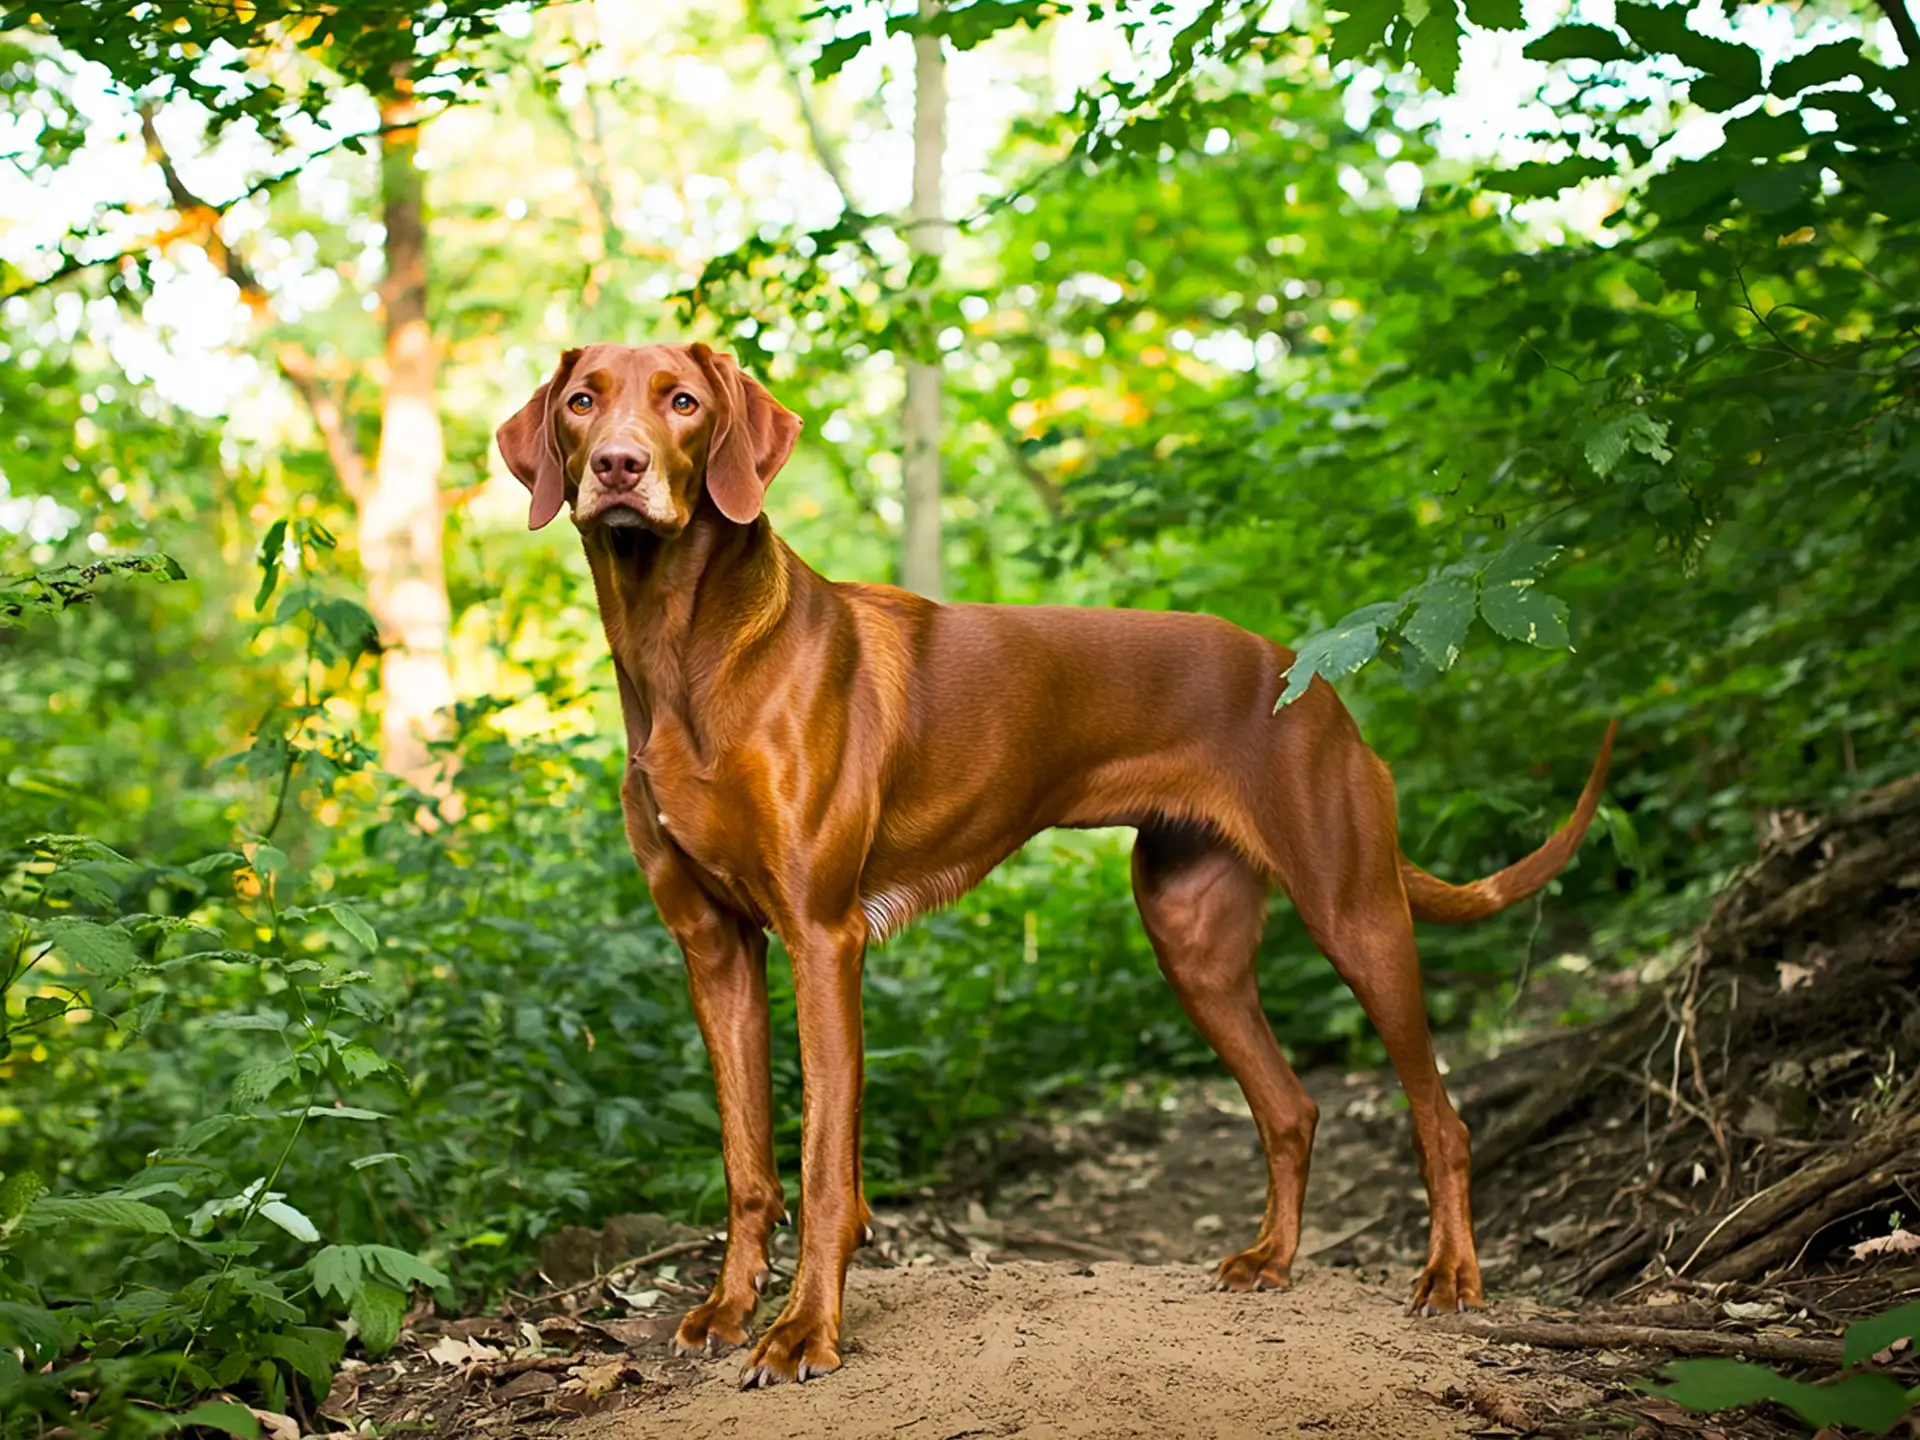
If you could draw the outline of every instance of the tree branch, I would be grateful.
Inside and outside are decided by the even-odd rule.
[[[845,214],[858,217],[863,214],[853,199],[846,170],[836,144],[824,128],[812,103],[807,84],[798,67],[765,14],[760,0],[747,0],[746,8],[750,25],[766,39],[788,83],[817,159],[838,193]],[[870,258],[876,258],[863,233],[857,236],[857,242]]]
[[[1902,0],[1878,0],[1880,7],[1886,15],[1893,27],[1908,67],[1920,67],[1920,32]]]
[[[188,200],[189,209],[180,211],[178,220],[119,250],[86,261],[70,255],[51,273],[6,291],[0,299],[8,299],[48,289],[82,272],[107,266],[117,266],[143,252],[161,249],[181,238],[195,238],[201,210],[212,210],[216,217],[240,202],[271,191],[296,176],[311,162],[355,142],[380,137],[382,130],[350,133],[301,158],[298,163],[256,181],[232,199],[217,207],[200,199],[182,186],[178,196],[173,187],[180,181],[177,173],[168,177],[169,195],[178,211],[182,195]],[[152,127],[151,111],[142,109],[142,130],[150,156],[155,156],[159,141]],[[70,233],[69,240],[82,240],[90,237]]]
[[[1062,488],[1041,470],[1024,450],[1019,436],[1010,429],[1002,429],[1001,435],[1015,468],[1020,472],[1052,519],[1059,520],[1063,512]]]
[[[242,256],[227,245],[218,228],[228,208],[216,206],[196,195],[184,182],[155,129],[153,108],[140,108],[142,132],[149,160],[160,168],[173,207],[180,213],[182,234],[193,233],[205,251],[237,287],[242,298],[258,319],[271,313],[271,295]],[[338,389],[323,382],[313,356],[298,344],[286,340],[273,346],[277,366],[302,397],[318,429],[342,487],[357,505],[368,492],[366,461],[345,412]]]
[[[366,461],[351,423],[346,416],[338,387],[323,383],[314,357],[303,348],[289,341],[275,346],[275,358],[281,372],[301,395],[321,435],[343,489],[358,505],[369,491]]]

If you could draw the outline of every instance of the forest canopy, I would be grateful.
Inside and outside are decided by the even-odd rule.
[[[807,426],[767,502],[776,529],[816,570],[969,600],[1208,610],[1298,649],[1287,696],[1325,675],[1396,772],[1406,853],[1450,879],[1486,874],[1532,848],[1563,818],[1610,716],[1622,739],[1597,837],[1549,896],[1475,931],[1422,936],[1434,1020],[1462,1043],[1498,1045],[1533,972],[1554,975],[1552,1025],[1592,1017],[1673,958],[1778,813],[1821,807],[1917,768],[1920,558],[1920,41],[1903,0],[1748,5],[1405,0],[828,4],[316,6],[155,1],[0,8],[0,847],[0,1380],[49,1414],[131,1434],[219,1389],[279,1410],[301,1385],[324,1395],[348,1314],[369,1354],[389,1346],[415,1293],[476,1303],[521,1280],[551,1230],[642,1207],[702,1224],[725,1212],[711,1086],[675,950],[627,851],[618,809],[622,725],[586,570],[569,526],[533,533],[491,435],[574,343],[701,339],[738,356]],[[866,977],[868,1186],[881,1196],[939,1180],[953,1148],[1060,1094],[1212,1063],[1158,977],[1128,896],[1126,834],[1046,834],[968,898],[876,951]],[[1374,1058],[1361,1011],[1278,901],[1260,959],[1263,1002],[1295,1062]],[[796,1056],[775,1040],[783,1165],[798,1137]],[[775,962],[776,1036],[791,1035],[792,991]],[[914,124],[937,89],[945,128]]]

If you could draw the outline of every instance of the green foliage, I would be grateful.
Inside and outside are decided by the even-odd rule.
[[[84,565],[64,565],[40,571],[0,584],[0,627],[22,625],[28,616],[50,614],[94,600],[99,582],[109,577],[134,576],[173,580],[185,580],[185,572],[168,556],[130,556],[107,559]]]
[[[1693,1411],[1712,1412],[1763,1403],[1779,1404],[1814,1427],[1847,1426],[1882,1435],[1920,1403],[1920,1386],[1908,1390],[1886,1375],[1851,1369],[1901,1340],[1920,1337],[1920,1301],[1850,1325],[1843,1343],[1848,1372],[1829,1382],[1816,1384],[1792,1380],[1765,1366],[1741,1361],[1713,1359],[1678,1361],[1666,1367],[1669,1384],[1648,1388],[1655,1394]]]
[[[1608,714],[1625,719],[1605,827],[1538,914],[1421,938],[1436,1019],[1454,1031],[1502,1013],[1505,982],[1536,942],[1595,962],[1562,1018],[1581,1019],[1623,969],[1681,938],[1772,808],[1817,805],[1915,766],[1917,733],[1894,676],[1920,672],[1920,457],[1912,395],[1920,201],[1913,76],[1832,17],[1777,65],[1670,6],[1619,6],[1618,24],[1558,23],[1526,44],[1554,67],[1533,158],[1490,171],[1429,144],[1416,88],[1464,86],[1467,28],[1518,29],[1512,0],[1356,0],[1324,17],[1214,0],[1121,15],[1146,64],[1015,124],[938,278],[856,180],[840,211],[747,204],[747,158],[808,165],[805,143],[767,130],[790,100],[758,37],[789,17],[695,13],[661,63],[756,72],[731,104],[690,113],[672,84],[622,72],[561,12],[516,41],[493,4],[297,16],[289,6],[10,7],[0,82],[28,175],[57,174],[88,144],[78,57],[101,57],[129,96],[266,143],[235,182],[250,199],[218,231],[284,290],[236,349],[306,348],[349,430],[372,423],[379,298],[364,280],[377,179],[343,122],[316,137],[301,117],[392,90],[395,62],[467,129],[432,153],[433,304],[452,477],[484,477],[492,424],[524,398],[562,336],[684,331],[725,341],[809,421],[803,446],[769,497],[782,533],[828,575],[886,579],[897,532],[893,418],[900,361],[939,358],[947,377],[947,555],[958,598],[1208,609],[1296,647],[1283,699],[1330,678],[1396,772],[1408,853],[1453,877],[1489,872],[1539,842],[1574,794]],[[459,775],[457,806],[375,775],[366,746],[381,641],[360,598],[350,489],[304,425],[201,419],[167,404],[93,335],[159,310],[166,276],[224,256],[138,238],[167,217],[130,197],[3,280],[0,405],[8,419],[0,600],[0,991],[0,1385],[6,1411],[76,1428],[252,1427],[215,1389],[270,1406],[324,1384],[348,1320],[364,1352],[390,1347],[415,1292],[471,1304],[524,1277],[545,1234],[638,1206],[714,1223],[725,1213],[711,1086],[678,959],[628,855],[619,811],[620,731],[587,581],[567,544],[449,506],[448,584],[464,695],[443,751]],[[872,1194],[924,1184],[1047,1096],[1212,1064],[1159,978],[1129,898],[1125,835],[1043,836],[960,905],[916,924],[868,959],[866,1143]],[[1359,1008],[1278,905],[1259,963],[1264,1005],[1296,1060],[1375,1058]],[[1023,46],[1065,8],[1048,0],[977,0],[931,20],[953,49]],[[816,80],[918,16],[833,3],[805,18]],[[626,186],[614,134],[672,156],[678,190]],[[779,1160],[793,1177],[798,1061],[775,1039]],[[776,1038],[795,1023],[785,957],[770,966]],[[1679,126],[1710,116],[1725,139],[1677,160]],[[1612,205],[1600,238],[1578,234],[1576,198]],[[879,123],[868,96],[824,125]],[[280,182],[330,145],[311,189]]]

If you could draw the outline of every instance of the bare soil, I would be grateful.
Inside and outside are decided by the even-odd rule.
[[[1194,1266],[1018,1262],[984,1267],[961,1263],[853,1272],[848,1289],[846,1364],[835,1376],[767,1391],[739,1390],[739,1356],[704,1363],[696,1379],[573,1430],[580,1440],[688,1440],[751,1435],[830,1440],[896,1436],[906,1440],[956,1440],[960,1437],[1183,1437],[1224,1440],[1305,1432],[1340,1436],[1453,1437],[1487,1429],[1491,1412],[1504,1409],[1508,1422],[1586,1408],[1600,1392],[1575,1380],[1537,1373],[1509,1379],[1475,1361],[1479,1343],[1405,1316],[1398,1300],[1344,1272],[1315,1267],[1287,1292],[1240,1296],[1209,1291],[1210,1271]]]
[[[1699,935],[1610,1019],[1577,1033],[1548,1027],[1529,1045],[1457,1070],[1448,1084],[1476,1136],[1475,1202],[1482,1263],[1495,1316],[1504,1334],[1407,1317],[1402,1305],[1423,1251],[1425,1215],[1401,1097],[1391,1074],[1317,1073],[1304,1078],[1321,1109],[1295,1287],[1257,1296],[1212,1293],[1211,1262],[1251,1241],[1265,1182],[1256,1133],[1238,1092],[1226,1078],[1151,1084],[987,1133],[953,1156],[948,1187],[884,1204],[849,1281],[843,1370],[806,1385],[741,1393],[742,1357],[672,1360],[665,1339],[718,1267],[720,1240],[654,1216],[614,1217],[599,1230],[563,1230],[543,1251],[535,1289],[494,1316],[415,1319],[400,1350],[375,1366],[349,1360],[320,1413],[332,1422],[460,1437],[557,1435],[576,1440],[727,1436],[961,1440],[965,1437],[1607,1435],[1702,1440],[1805,1434],[1784,1412],[1763,1408],[1695,1417],[1641,1388],[1670,1354],[1734,1354],[1775,1362],[1811,1379],[1834,1372],[1846,1322],[1920,1294],[1920,1258],[1910,1220],[1920,1172],[1920,777],[1861,797],[1823,821],[1781,816],[1755,865],[1727,890]],[[792,1276],[792,1231],[779,1233],[764,1326]],[[1875,1360],[1905,1386],[1920,1377],[1914,1353],[1889,1351]]]

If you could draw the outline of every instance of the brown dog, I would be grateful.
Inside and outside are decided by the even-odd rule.
[[[1045,827],[1134,826],[1133,886],[1153,948],[1184,1009],[1242,1086],[1268,1156],[1268,1204],[1255,1244],[1220,1264],[1219,1286],[1244,1291],[1288,1283],[1317,1112],[1277,1047],[1259,1004],[1253,960],[1276,882],[1378,1029],[1407,1094],[1431,1214],[1430,1251],[1411,1298],[1426,1313],[1483,1303],[1470,1219],[1468,1137],[1441,1084],[1429,1038],[1412,921],[1482,918],[1542,888],[1573,854],[1598,806],[1614,735],[1611,726],[1571,821],[1530,857],[1487,879],[1456,887],[1425,873],[1399,853],[1392,780],[1326,682],[1275,714],[1291,651],[1207,615],[935,603],[887,586],[828,583],[785,547],[762,514],[763,494],[792,451],[801,423],[726,357],[699,345],[574,349],[496,437],[510,470],[531,490],[534,529],[570,504],[586,550],[618,679],[630,756],[622,791],[627,832],[658,909],[685,953],[692,1000],[714,1067],[729,1202],[727,1254],[712,1296],[682,1319],[674,1344],[687,1353],[742,1344],[766,1278],[769,1233],[786,1214],[772,1143],[765,928],[775,929],[791,955],[804,1083],[801,1180],[805,1200],[797,1278],[785,1309],[752,1350],[746,1384],[809,1378],[837,1368],[844,1274],[871,1218],[861,1181],[862,971],[866,946],[963,893]]]

